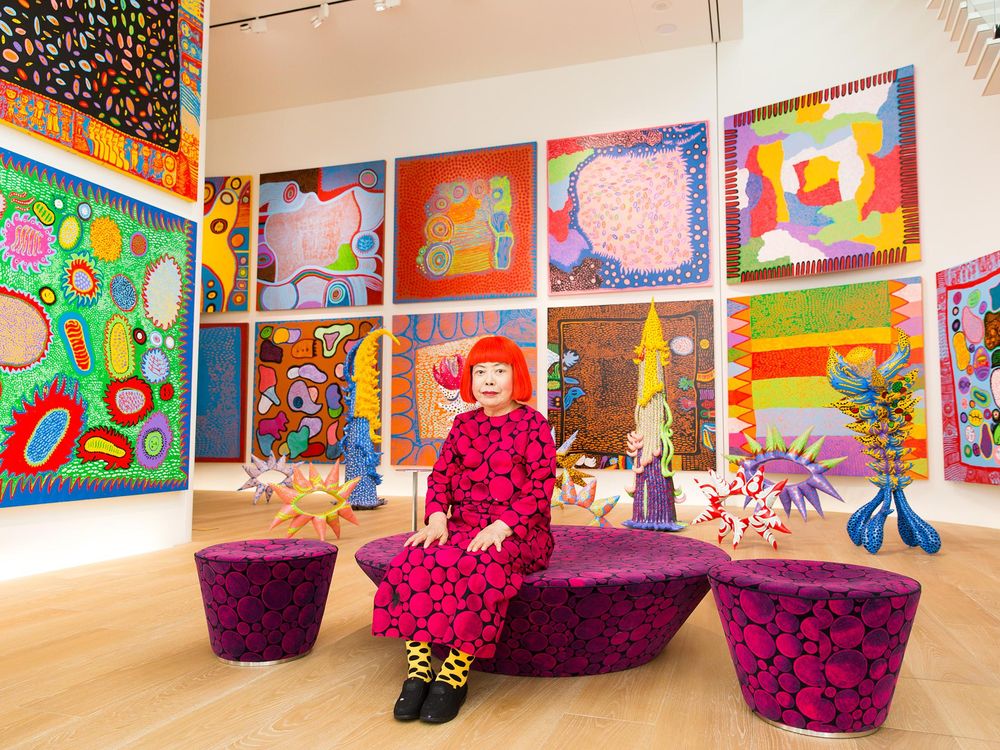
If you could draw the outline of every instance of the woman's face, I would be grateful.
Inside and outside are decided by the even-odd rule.
[[[510,410],[513,405],[512,395],[513,389],[513,376],[511,367],[508,363],[494,362],[484,362],[475,365],[472,370],[472,391],[475,398],[488,415],[498,415]]]

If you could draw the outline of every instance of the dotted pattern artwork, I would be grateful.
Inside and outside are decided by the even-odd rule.
[[[312,649],[321,625],[338,551],[333,545],[315,540],[291,539],[260,539],[219,544],[196,552],[195,558],[213,653],[224,660],[247,662],[273,661],[303,655]]]
[[[709,284],[711,259],[707,183],[708,134],[705,122],[548,141],[548,243],[550,287],[552,294],[653,288]]]
[[[441,445],[458,413],[473,409],[474,405],[462,400],[460,394],[461,375],[468,353],[476,342],[487,335],[502,335],[514,341],[525,355],[534,394],[537,368],[536,339],[536,311],[529,309],[475,312],[436,313],[393,317],[393,331],[399,340],[393,347],[391,461],[393,465],[432,466],[437,459]],[[534,406],[534,399],[526,403]]]
[[[249,175],[205,179],[200,310],[207,313],[234,311],[246,311],[248,307],[250,234],[252,179]]]
[[[348,348],[356,346],[371,331],[381,327],[382,317],[257,323],[255,335],[253,414],[252,454],[263,458],[272,454],[286,457],[290,461],[314,460],[320,462],[338,462],[342,456],[344,429],[347,420],[345,394],[347,375],[345,368]]]
[[[653,532],[566,526],[552,526],[555,548],[547,569],[528,574],[508,607],[506,624],[501,631],[493,658],[478,658],[472,667],[481,671],[524,676],[572,676],[613,672],[638,666],[656,658],[708,591],[707,570],[730,558],[723,550],[696,540]],[[356,552],[357,563],[377,585],[385,575],[391,559],[397,554],[407,533],[369,542]],[[435,653],[442,657],[448,650],[436,645]]]
[[[182,489],[187,487],[188,475],[195,224],[21,156],[0,149],[0,475],[0,505],[21,505]]]
[[[1000,250],[964,264],[937,273],[937,297],[941,367],[944,455],[946,479],[1000,485]]]
[[[203,0],[152,0],[126,3],[107,1],[5,4],[0,11],[0,120],[187,199],[195,201],[198,187],[200,97],[203,9]]]
[[[463,299],[535,296],[535,287],[536,144],[529,143],[396,159],[396,216],[394,302],[416,302],[434,299]]]
[[[640,339],[650,304],[624,304],[549,308],[547,366],[548,414],[560,444],[575,433],[574,452],[587,454],[585,468],[625,468],[631,462],[626,456],[626,435],[635,428],[636,385],[635,348]],[[716,442],[713,303],[709,300],[657,302],[655,306],[670,353],[663,360],[667,402],[673,415],[673,469],[706,471],[715,467]]]
[[[725,563],[711,569],[709,577],[743,697],[750,708],[764,718],[796,728],[827,733],[865,732],[881,726],[886,719],[920,597],[920,584],[914,579],[874,568],[830,562],[794,560],[757,559]]]
[[[246,459],[245,443],[247,412],[247,367],[249,332],[248,323],[201,324],[199,338],[195,461],[242,462]]]
[[[385,185],[386,161],[374,161],[338,166],[285,171],[261,175],[258,220],[257,269],[257,301],[259,310],[270,310],[375,305],[383,302]]]

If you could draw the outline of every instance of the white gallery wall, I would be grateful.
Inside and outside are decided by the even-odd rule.
[[[380,159],[387,159],[386,304],[379,307],[212,315],[211,321],[268,321],[381,313],[389,326],[393,315],[538,306],[538,352],[545,352],[547,306],[712,298],[715,302],[717,429],[721,457],[726,445],[725,297],[918,275],[923,278],[928,442],[931,479],[914,483],[907,491],[913,507],[926,519],[1000,527],[1000,490],[990,487],[944,481],[934,273],[940,269],[1000,248],[994,224],[1000,157],[996,144],[1000,97],[983,98],[933,13],[914,0],[848,0],[790,3],[785,0],[745,0],[743,40],[585,65],[209,121],[206,175],[252,174]],[[724,116],[909,64],[915,65],[922,261],[857,272],[739,285],[721,283],[724,240],[719,128]],[[553,297],[547,295],[545,145],[547,139],[708,119],[711,148],[710,202],[713,207],[714,284],[710,287]],[[523,142],[538,141],[537,245],[538,249],[538,298],[521,298],[392,305],[394,157]],[[194,474],[196,489],[233,490],[246,478],[239,465],[199,463]],[[847,503],[825,500],[827,509],[851,511],[874,496],[874,487],[861,477],[833,478]],[[381,495],[409,496],[410,473],[392,469],[383,457]],[[599,496],[619,495],[627,481],[627,472],[599,471]],[[703,503],[687,473],[680,475],[691,504]],[[388,396],[383,397],[383,432],[387,441],[391,410]],[[384,352],[384,372],[389,372],[389,351]]]

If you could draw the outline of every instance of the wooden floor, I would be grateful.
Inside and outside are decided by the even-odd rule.
[[[365,541],[409,528],[409,501],[398,501],[361,516],[362,527],[347,526],[317,647],[306,659],[263,669],[223,665],[210,652],[192,555],[197,549],[219,541],[263,536],[276,505],[252,506],[246,493],[198,493],[195,498],[193,543],[169,550],[0,584],[0,748],[179,748],[407,748],[574,748],[813,748],[1000,749],[1000,531],[940,524],[944,550],[934,557],[902,546],[893,527],[877,559],[851,545],[843,528],[847,516],[833,513],[828,521],[792,519],[792,536],[781,535],[778,556],[758,538],[746,539],[735,557],[780,556],[848,561],[900,571],[921,581],[925,589],[886,727],[869,738],[832,741],[805,738],[778,730],[755,718],[743,704],[710,594],[659,657],[642,668],[595,677],[547,679],[473,674],[469,699],[459,718],[444,726],[396,723],[390,714],[402,677],[401,643],[369,636],[370,610],[374,588],[352,560],[355,550]],[[572,508],[554,512],[559,523],[586,522],[585,512]],[[706,524],[683,533],[714,542],[714,529]],[[626,509],[616,509],[616,521],[626,518]]]

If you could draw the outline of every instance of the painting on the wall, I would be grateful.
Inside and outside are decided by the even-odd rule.
[[[251,176],[210,177],[205,180],[204,205],[204,218],[202,231],[201,298],[200,310],[204,313],[248,310],[250,236],[252,180]]]
[[[914,84],[912,65],[727,117],[724,130],[727,278],[729,283],[853,270],[920,259]]]
[[[196,410],[195,457],[196,461],[241,462],[246,460],[245,441],[246,431],[247,393],[248,323],[219,323],[200,325]]]
[[[535,255],[536,143],[529,143],[396,159],[396,199],[394,301],[398,302],[532,296],[536,293]]]
[[[258,309],[264,311],[382,304],[383,297],[385,186],[385,161],[373,161],[340,166],[306,169],[266,174],[260,176],[257,261],[257,287]]]
[[[0,507],[186,489],[188,476],[196,224],[9,151],[0,150]]]
[[[251,407],[253,412],[252,454],[260,458],[285,456],[290,460],[307,460],[313,462],[338,462],[343,455],[341,442],[346,418],[345,388],[346,384],[345,362],[348,351],[355,346],[373,329],[381,327],[382,317],[373,316],[360,318],[318,319],[257,324],[255,333],[254,384]]]
[[[5,3],[0,19],[0,121],[194,202],[199,185],[200,126],[203,16],[203,0],[149,0],[145,2],[35,2]]]
[[[675,286],[710,284],[711,261],[707,173],[708,145],[707,122],[608,133],[549,141],[547,157],[548,185],[548,248],[550,291],[554,294],[644,289]]]
[[[844,357],[855,347],[872,348],[877,362],[885,360],[893,350],[898,330],[909,336],[912,349],[908,368],[918,372],[913,388],[918,401],[913,416],[914,429],[904,445],[912,450],[906,460],[913,462],[910,477],[927,478],[926,408],[920,278],[915,277],[733,298],[728,300],[729,402],[729,452],[740,454],[749,436],[764,445],[768,426],[775,426],[789,444],[811,426],[813,438],[824,437],[824,456],[847,458],[829,473],[864,477],[871,474],[855,433],[848,428],[849,420],[832,405],[841,398],[827,379],[827,364],[831,347]]]
[[[937,273],[937,301],[941,366],[944,459],[945,478],[950,480],[1000,485],[1000,250],[974,260]]]
[[[548,417],[554,428],[557,446],[576,433],[572,451],[584,454],[583,463],[594,468],[627,468],[626,435],[633,430],[638,377],[634,349],[638,345],[650,304],[627,304],[549,308],[547,365]],[[663,358],[667,400],[673,415],[674,470],[708,470],[716,467],[713,301],[709,300],[654,303],[669,350]]]
[[[534,388],[537,381],[536,312],[532,309],[393,316],[393,330],[400,343],[393,348],[391,462],[395,465],[428,466],[433,464],[456,415],[476,407],[462,400],[460,393],[461,374],[469,351],[475,343],[486,336],[503,335],[516,342],[525,356]]]

